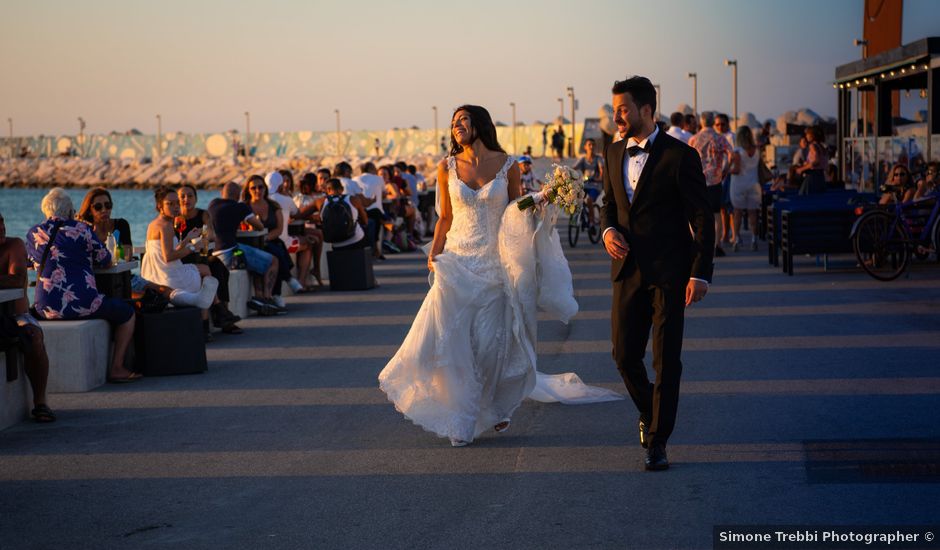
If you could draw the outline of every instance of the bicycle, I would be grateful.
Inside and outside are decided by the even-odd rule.
[[[940,197],[936,194],[914,201],[902,203],[901,198],[904,191],[901,187],[885,185],[880,190],[892,193],[895,199],[892,213],[887,209],[881,208],[862,213],[853,225],[850,235],[858,262],[865,272],[877,280],[886,281],[894,280],[907,270],[912,255],[922,260],[927,258],[932,253],[937,253],[940,261]],[[932,200],[933,206],[923,226],[916,225],[914,217],[904,211],[927,206]]]
[[[572,248],[576,247],[581,230],[586,231],[589,239],[592,244],[597,244],[601,238],[601,234],[599,222],[600,218],[600,208],[595,202],[590,210],[594,216],[589,215],[589,210],[585,199],[577,212],[569,217],[568,232],[568,239],[569,243]]]

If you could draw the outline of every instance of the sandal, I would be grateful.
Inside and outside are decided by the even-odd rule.
[[[51,423],[56,421],[56,417],[52,410],[45,404],[40,404],[31,410],[31,415],[36,422],[41,423]]]
[[[221,331],[226,334],[242,334],[243,330],[235,324],[231,323],[222,327]]]
[[[128,383],[135,382],[143,378],[143,375],[137,372],[132,372],[131,374],[125,377],[115,378],[110,376],[107,380],[108,383]]]

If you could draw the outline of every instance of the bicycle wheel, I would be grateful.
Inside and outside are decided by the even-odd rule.
[[[588,236],[591,243],[596,244],[601,240],[601,234],[600,217],[601,213],[598,205],[594,204],[591,209],[593,215],[594,223],[589,224],[588,232]]]
[[[579,212],[569,216],[568,233],[568,239],[569,243],[572,248],[576,247],[580,232],[580,212]]]
[[[940,263],[940,218],[934,222],[932,230],[932,241],[931,241],[936,261]]]
[[[853,245],[859,264],[869,275],[878,280],[889,281],[897,278],[907,269],[910,259],[909,234],[897,217],[881,211],[867,213],[864,219],[860,220],[853,241]]]

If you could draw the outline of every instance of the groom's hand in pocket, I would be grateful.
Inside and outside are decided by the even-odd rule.
[[[604,233],[603,237],[605,248],[609,255],[614,259],[621,260],[625,258],[629,252],[629,246],[621,233],[615,229],[609,229]]]

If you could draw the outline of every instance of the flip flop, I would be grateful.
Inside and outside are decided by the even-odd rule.
[[[141,373],[133,372],[132,374],[126,377],[116,378],[108,378],[107,383],[114,383],[118,384],[123,383],[128,383],[135,382],[144,377]]]
[[[36,422],[41,423],[51,423],[56,421],[56,417],[52,410],[45,404],[39,404],[31,411],[31,415]]]

